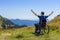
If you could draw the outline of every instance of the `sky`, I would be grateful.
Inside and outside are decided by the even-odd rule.
[[[10,19],[17,19],[30,20],[37,20],[39,18],[35,16],[31,11],[32,8],[39,16],[40,14],[40,12],[43,11],[45,12],[45,15],[49,15],[53,10],[55,12],[47,19],[51,19],[50,20],[57,16],[59,13],[60,15],[60,0],[0,0],[0,15],[2,15],[2,16],[7,18]]]

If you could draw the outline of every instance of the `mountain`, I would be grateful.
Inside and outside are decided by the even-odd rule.
[[[16,25],[8,19],[4,17],[3,18],[0,14],[0,28],[6,27],[10,27]]]
[[[24,25],[31,26],[35,24],[36,23],[38,23],[38,21],[34,20],[25,20],[15,19],[11,19],[12,22],[18,25]]]

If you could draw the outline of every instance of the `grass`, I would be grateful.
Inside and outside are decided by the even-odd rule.
[[[49,34],[45,33],[44,35],[37,36],[34,34],[33,34],[35,30],[35,27],[31,26],[31,27],[17,28],[9,29],[3,30],[5,31],[0,30],[0,40],[60,40],[60,16],[57,16],[57,17],[48,23],[49,27],[50,27],[50,31]]]
[[[12,29],[7,29],[3,31],[0,32],[0,40],[4,40],[2,39],[7,40],[60,40],[60,29],[54,30],[51,29],[49,34],[39,35],[41,36],[36,36],[33,34],[31,33],[34,33],[35,28],[33,27],[26,27],[22,28]],[[2,35],[3,34],[5,35]]]

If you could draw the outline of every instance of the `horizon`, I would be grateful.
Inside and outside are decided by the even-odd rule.
[[[0,15],[2,15],[2,16],[7,18],[10,19],[16,19],[29,20],[38,20],[38,17],[35,17],[35,16],[31,11],[32,8],[39,16],[40,14],[40,12],[43,11],[45,12],[45,15],[48,15],[53,11],[55,12],[48,18],[50,20],[54,18],[55,17],[60,14],[59,10],[60,11],[59,7],[60,9],[60,0],[0,0]],[[49,14],[47,14],[47,13],[48,13]]]

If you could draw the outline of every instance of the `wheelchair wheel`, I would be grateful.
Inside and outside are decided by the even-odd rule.
[[[46,29],[46,33],[49,34],[50,30],[50,28],[47,24]]]

